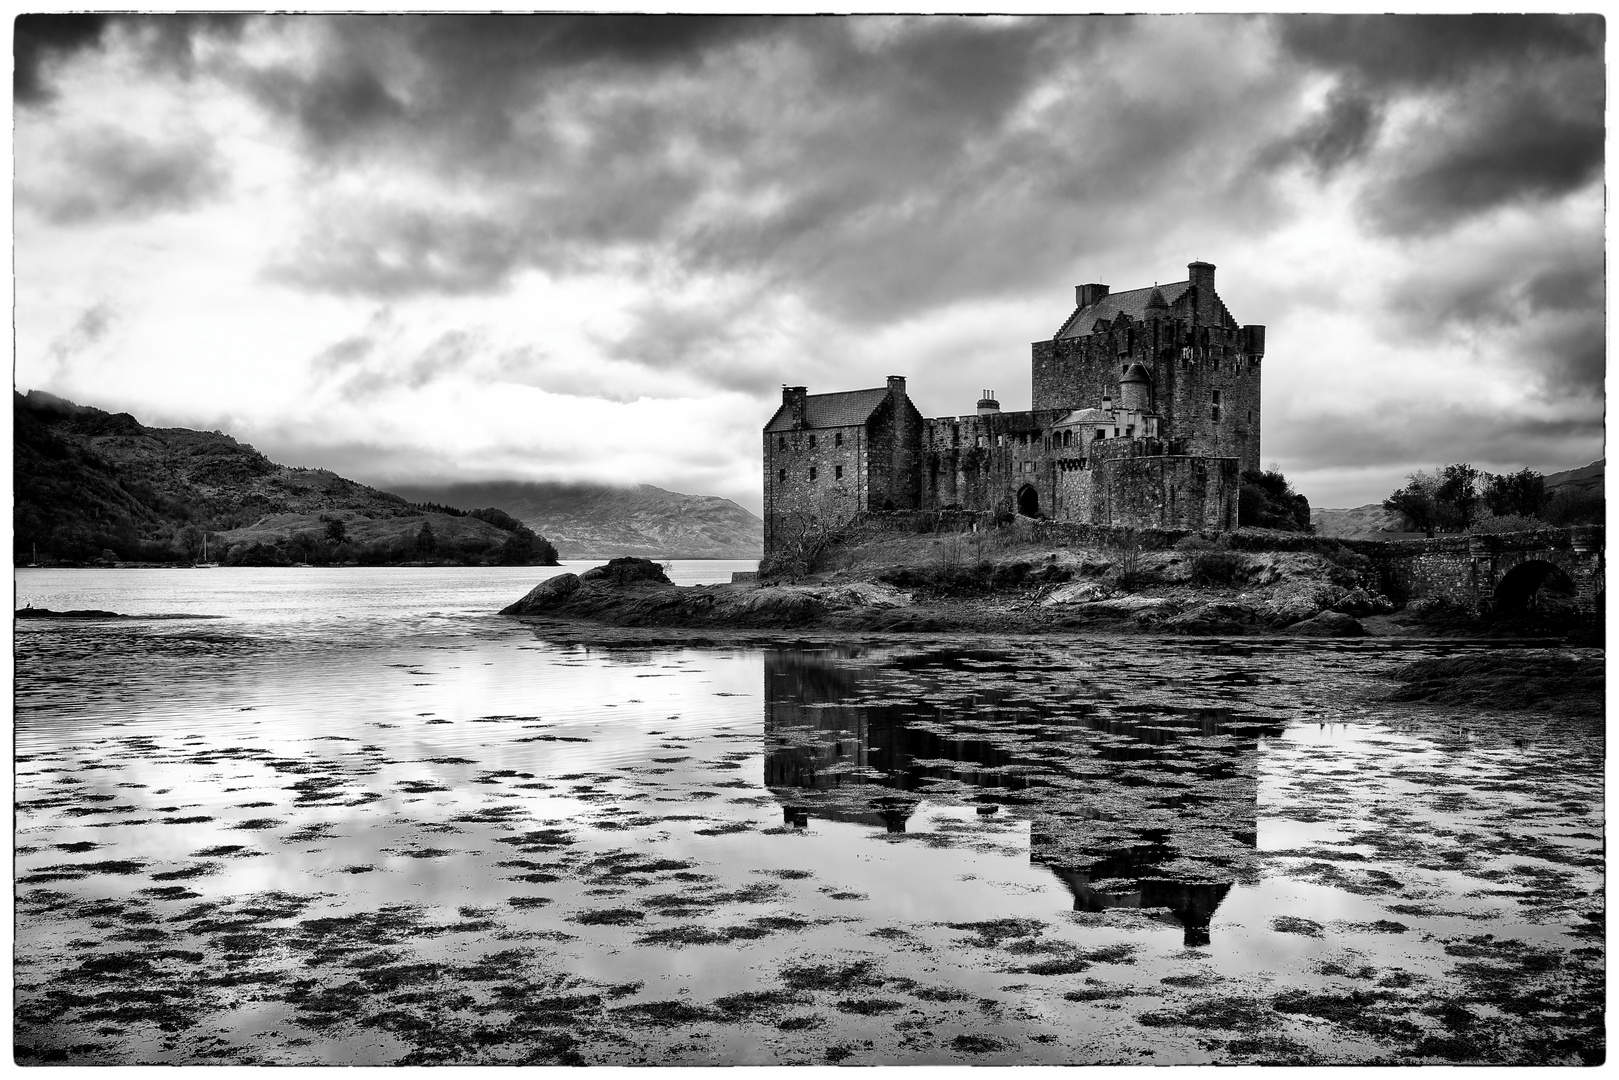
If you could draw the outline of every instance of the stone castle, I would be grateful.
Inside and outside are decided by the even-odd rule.
[[[1002,413],[992,391],[985,392],[973,415],[925,419],[907,397],[905,378],[891,375],[883,388],[810,395],[803,387],[784,387],[782,404],[764,429],[764,519],[766,556],[812,535],[842,526],[863,511],[954,510],[1021,514],[1078,523],[1170,529],[1221,530],[1236,528],[1240,474],[1259,467],[1264,325],[1237,325],[1216,292],[1214,265],[1193,261],[1185,281],[1114,293],[1105,283],[1076,286],[1076,307],[1052,337],[1032,344],[1032,409]]]

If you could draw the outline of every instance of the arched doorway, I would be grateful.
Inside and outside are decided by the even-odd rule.
[[[1503,576],[1494,592],[1494,609],[1497,614],[1509,615],[1531,612],[1549,612],[1572,606],[1576,600],[1576,590],[1573,580],[1562,570],[1548,561],[1530,560],[1516,566]]]
[[[1025,485],[1017,492],[1017,503],[1018,513],[1024,516],[1033,518],[1039,516],[1039,502],[1037,490],[1031,485]]]

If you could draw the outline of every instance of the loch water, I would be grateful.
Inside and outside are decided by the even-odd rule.
[[[496,613],[544,576],[564,568],[18,570],[16,606],[105,609],[140,618],[15,623],[15,1025],[18,1062],[241,1064],[912,1064],[1588,1062],[1602,1057],[1604,816],[1601,723],[1388,702],[1386,671],[1413,658],[1482,649],[1486,644],[908,635],[843,641],[806,634],[733,646],[567,640]],[[677,584],[723,582],[748,563],[675,563]]]

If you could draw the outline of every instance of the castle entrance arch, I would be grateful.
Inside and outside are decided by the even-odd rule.
[[[1528,560],[1514,567],[1502,577],[1494,591],[1494,610],[1502,615],[1540,610],[1543,605],[1571,604],[1575,601],[1576,589],[1574,582],[1566,572],[1549,562],[1538,560]]]
[[[1037,490],[1031,485],[1026,484],[1017,492],[1017,505],[1018,513],[1031,518],[1039,516],[1039,500]]]

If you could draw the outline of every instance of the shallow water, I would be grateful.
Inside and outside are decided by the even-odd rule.
[[[766,648],[598,647],[556,643],[494,614],[545,572],[398,570],[19,571],[17,604],[224,619],[17,623],[16,1027],[20,1061],[144,1063],[589,1063],[1576,1062],[1601,1051],[1603,747],[1599,725],[1381,703],[1378,672],[1403,659],[1474,646],[1118,640],[914,640]],[[731,564],[677,564],[676,580],[728,580]]]

